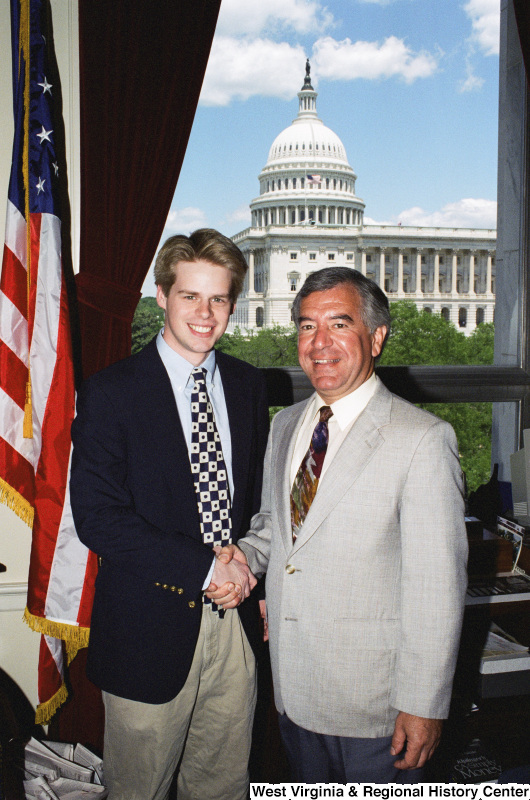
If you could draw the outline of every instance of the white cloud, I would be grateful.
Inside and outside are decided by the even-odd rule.
[[[397,217],[397,221],[406,226],[465,228],[486,228],[491,229],[496,227],[497,205],[496,201],[478,198],[465,198],[443,206],[439,211],[428,212],[418,206],[402,211]]]
[[[223,0],[216,30],[216,35],[231,36],[245,35],[258,36],[265,32],[269,34],[287,28],[300,34],[306,34],[312,31],[321,31],[333,24],[332,14],[317,0],[264,0]]]
[[[481,89],[484,83],[484,79],[474,74],[473,68],[470,63],[468,63],[466,69],[467,74],[465,79],[459,82],[458,89],[460,93],[466,93],[475,91]]]
[[[400,39],[394,36],[387,37],[382,43],[361,41],[353,42],[348,38],[340,42],[328,36],[320,39],[314,45],[312,62],[315,66],[315,71],[319,77],[340,80],[349,80],[357,78],[380,79],[396,76],[403,78],[408,84],[418,79],[428,77],[436,71],[438,64],[437,59],[433,54],[423,51],[415,53]]]
[[[200,99],[201,104],[212,106],[226,106],[234,99],[244,100],[256,95],[277,97],[283,99],[291,99],[300,88],[306,57],[301,46],[292,46],[285,42],[277,43],[268,39],[240,40],[231,37],[219,36],[214,39]]]
[[[468,0],[463,7],[465,12],[472,22],[472,32],[471,41],[477,44],[479,48],[483,51],[485,55],[497,55],[499,51],[500,21],[500,0]]]
[[[251,214],[250,209],[248,204],[240,206],[232,212],[226,216],[226,221],[229,223],[247,223],[249,226],[251,219]]]
[[[171,235],[180,234],[188,235],[195,230],[202,227],[206,227],[206,215],[202,209],[190,207],[179,209],[171,209],[167,218],[162,238],[161,243]]]

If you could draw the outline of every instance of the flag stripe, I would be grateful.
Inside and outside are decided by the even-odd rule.
[[[4,342],[13,352],[27,367],[28,363],[28,353],[27,322],[15,305],[11,301],[6,295],[0,292],[0,337]]]
[[[25,391],[24,387],[27,376],[27,368],[6,344],[0,338],[0,386],[15,404],[22,410],[24,409],[25,397]]]
[[[26,319],[27,313],[27,298],[26,271],[22,264],[15,255],[6,245],[4,249],[3,263],[7,265],[2,274],[0,281],[0,291],[16,308],[22,317]]]
[[[29,461],[14,448],[4,438],[0,438],[0,464],[5,464],[10,466],[10,471],[17,476],[17,492],[31,503],[34,492],[34,471]],[[0,402],[3,393],[0,390]]]

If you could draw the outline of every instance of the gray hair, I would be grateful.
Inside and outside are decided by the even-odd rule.
[[[310,274],[307,278],[296,296],[292,308],[292,319],[298,329],[299,325],[300,307],[302,299],[315,292],[326,291],[342,284],[351,285],[357,292],[361,302],[361,319],[372,335],[379,326],[385,326],[387,330],[385,341],[389,334],[391,321],[388,299],[382,290],[375,282],[356,270],[348,267],[331,267],[319,270]]]

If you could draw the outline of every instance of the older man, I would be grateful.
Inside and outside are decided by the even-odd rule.
[[[256,576],[267,572],[266,589],[275,698],[293,779],[308,782],[386,782],[420,780],[421,768],[434,751],[448,710],[461,626],[466,580],[467,549],[461,474],[455,435],[450,425],[391,394],[374,374],[374,362],[382,351],[390,326],[388,300],[376,284],[355,270],[340,267],[321,270],[309,275],[294,303],[293,318],[297,326],[299,361],[316,391],[310,399],[282,411],[274,418],[267,450],[261,510],[253,519],[249,533],[221,557],[246,561]],[[241,601],[222,590],[212,593],[228,605]]]

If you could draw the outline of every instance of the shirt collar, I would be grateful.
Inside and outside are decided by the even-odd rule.
[[[361,386],[335,402],[330,406],[333,412],[331,420],[335,419],[338,424],[340,429],[344,430],[364,409],[375,392],[379,381],[374,372]],[[314,416],[323,405],[327,405],[325,401],[316,393],[312,407]]]
[[[184,391],[188,383],[191,372],[195,367],[167,344],[162,335],[163,329],[158,333],[156,342],[159,354],[171,380],[173,386],[179,391]],[[213,386],[217,371],[217,367],[215,354],[215,350],[211,350],[208,354],[205,359],[199,366],[207,370],[206,383],[208,387]]]

